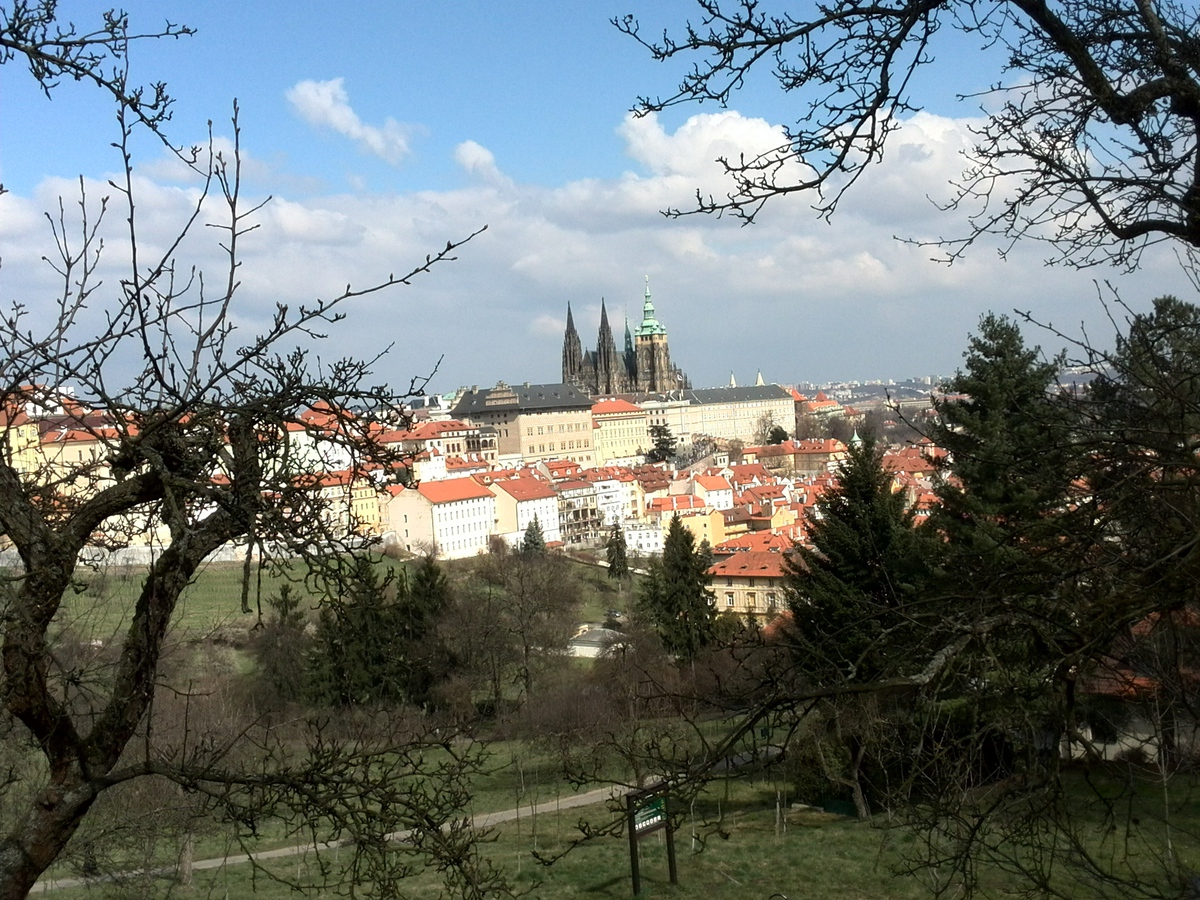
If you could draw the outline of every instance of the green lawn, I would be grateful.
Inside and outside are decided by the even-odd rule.
[[[668,884],[664,832],[647,836],[639,842],[643,897],[703,898],[709,900],[776,897],[863,900],[870,898],[920,898],[928,895],[918,879],[893,875],[892,866],[897,860],[895,834],[828,814],[789,810],[777,827],[774,790],[740,782],[729,799],[720,790],[697,803],[694,815],[685,811],[676,839],[679,887]],[[629,845],[625,836],[604,836],[581,844],[548,867],[538,860],[567,851],[582,818],[598,827],[610,823],[613,815],[600,805],[509,822],[496,829],[481,851],[501,870],[517,890],[533,897],[629,897],[631,893]],[[193,887],[185,892],[166,878],[156,879],[148,896],[238,897],[251,895],[272,900],[302,896],[271,878],[318,879],[318,869],[311,857],[298,856],[271,862],[258,874],[248,864],[195,873]],[[423,872],[404,882],[405,897],[428,898],[444,897],[444,887],[436,872]],[[56,892],[62,900],[104,893],[99,885],[93,889]],[[344,849],[330,855],[336,868],[350,852]],[[332,896],[315,888],[307,896]],[[123,890],[146,886],[135,882]]]

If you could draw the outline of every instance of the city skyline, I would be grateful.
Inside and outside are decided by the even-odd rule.
[[[180,144],[202,141],[210,117],[219,147],[228,147],[231,100],[240,99],[248,195],[273,198],[245,245],[242,324],[253,330],[276,300],[294,305],[409,268],[447,243],[489,226],[449,263],[409,287],[355,303],[321,354],[369,353],[395,343],[378,372],[398,387],[441,364],[430,388],[446,392],[464,384],[557,380],[567,303],[579,322],[598,322],[602,299],[614,321],[637,317],[647,274],[659,312],[671,328],[672,360],[699,388],[762,374],[768,382],[867,380],[955,370],[980,313],[1023,309],[1071,334],[1086,322],[1095,341],[1105,340],[1109,285],[1137,311],[1159,294],[1193,292],[1169,247],[1151,249],[1137,274],[1044,268],[1045,246],[1019,245],[1001,259],[998,245],[981,242],[953,267],[929,261],[932,249],[894,238],[924,240],[965,232],[962,216],[937,210],[962,162],[976,106],[953,98],[986,84],[991,67],[970,65],[975,49],[958,40],[960,82],[924,85],[931,109],[903,120],[884,162],[867,172],[830,223],[819,218],[805,198],[784,198],[770,205],[752,228],[709,217],[663,218],[661,209],[688,206],[696,191],[722,192],[716,155],[771,146],[794,107],[772,84],[755,83],[728,108],[685,108],[640,119],[626,114],[638,95],[670,93],[679,72],[658,64],[607,22],[632,4],[452,4],[429,10],[367,3],[325,20],[314,7],[262,3],[251,18],[229,3],[138,2],[128,7],[135,29],[154,30],[164,19],[197,26],[191,38],[140,44],[133,53],[135,79],[165,79],[178,102],[169,133]],[[54,281],[40,260],[51,244],[43,211],[74,200],[81,173],[94,203],[116,166],[111,105],[86,85],[63,83],[47,101],[22,69],[0,68],[0,178],[10,192],[0,197],[0,303],[23,302],[36,312],[53,294]],[[142,142],[135,163],[152,240],[178,223],[197,187],[151,143]],[[678,26],[693,9],[684,2],[655,5],[647,30]],[[209,234],[199,233],[182,258],[213,266],[218,256]],[[63,10],[82,24],[97,17],[99,7],[81,2]],[[1029,332],[1030,342],[1058,349],[1052,335]],[[121,215],[110,214],[115,249]]]

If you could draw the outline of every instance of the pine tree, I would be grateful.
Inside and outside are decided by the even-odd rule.
[[[606,545],[606,551],[608,566],[608,577],[615,579],[625,579],[629,577],[629,571],[627,555],[627,547],[622,528],[619,523],[614,523]]]
[[[408,580],[407,590],[398,593],[392,614],[388,617],[395,625],[393,657],[397,664],[393,666],[402,694],[409,702],[423,706],[431,704],[433,688],[447,677],[455,661],[438,634],[438,625],[451,603],[450,583],[433,555],[426,555],[417,563]]]
[[[649,433],[652,443],[651,449],[645,455],[645,459],[649,463],[667,462],[675,456],[676,441],[667,425],[654,425],[650,427]]]
[[[521,543],[521,552],[526,555],[544,555],[546,551],[544,536],[537,516],[528,525]]]
[[[401,698],[392,644],[395,632],[394,611],[388,604],[387,593],[392,581],[381,579],[373,562],[365,557],[354,560],[353,569],[344,576],[340,596],[332,597],[321,610],[310,667],[310,688],[315,700],[338,706],[360,705]],[[403,592],[406,587],[402,579],[396,581],[398,591]]]
[[[677,515],[671,519],[661,559],[652,560],[639,600],[640,611],[657,631],[666,650],[684,661],[689,661],[714,640],[715,611],[704,557],[695,550],[693,533],[685,529]]]
[[[810,522],[811,548],[802,548],[789,563],[785,590],[791,612],[798,664],[811,679],[822,681],[837,679],[867,681],[911,667],[916,643],[907,606],[916,598],[929,570],[929,553],[915,528],[903,494],[892,491],[892,477],[883,469],[881,452],[872,438],[850,447],[840,467],[836,486],[821,494]]]

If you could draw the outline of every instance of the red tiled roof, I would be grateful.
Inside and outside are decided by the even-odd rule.
[[[487,488],[471,477],[464,477],[437,481],[424,481],[417,488],[418,492],[430,502],[435,504],[490,497],[494,496]]]
[[[779,578],[785,575],[783,554],[779,552],[750,550],[736,553],[727,559],[716,563],[707,570],[711,577],[746,577]]]
[[[518,501],[525,501],[539,499],[555,498],[557,495],[551,486],[542,480],[530,477],[520,477],[511,479],[494,481],[495,488],[502,490]]]
[[[642,412],[643,410],[634,404],[619,398],[607,398],[597,401],[592,407],[592,415],[599,415],[615,413]]]

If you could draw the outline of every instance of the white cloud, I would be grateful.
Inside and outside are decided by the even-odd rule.
[[[779,380],[948,374],[959,364],[966,337],[984,310],[1029,309],[1069,331],[1079,321],[1103,322],[1091,273],[1041,267],[1042,247],[1020,246],[1002,262],[985,241],[953,268],[931,263],[930,250],[897,242],[892,236],[964,232],[964,221],[936,210],[926,195],[945,196],[946,183],[961,170],[970,121],[919,115],[902,123],[882,164],[869,168],[830,223],[816,217],[807,198],[782,198],[768,206],[754,227],[704,216],[666,219],[658,211],[669,206],[687,208],[698,185],[718,192],[725,183],[711,157],[732,147],[768,147],[780,132],[764,121],[730,112],[692,117],[670,133],[656,119],[627,120],[620,126],[634,171],[611,179],[589,178],[549,187],[511,182],[488,149],[470,140],[454,149],[454,162],[473,177],[459,189],[278,198],[257,215],[261,227],[242,238],[242,321],[259,323],[278,301],[295,306],[409,271],[429,254],[487,224],[488,230],[455,253],[458,258],[408,286],[353,300],[322,354],[368,356],[392,342],[398,349],[380,364],[380,376],[400,386],[445,355],[434,389],[445,390],[464,384],[558,380],[563,319],[569,300],[584,344],[593,347],[602,296],[615,330],[626,313],[635,325],[640,315],[644,274],[649,274],[659,316],[670,331],[672,357],[701,385],[726,383],[730,368]],[[47,227],[32,210],[57,208],[56,194],[66,193],[68,211],[79,186],[55,180],[32,198],[0,197],[0,254],[4,261],[3,299],[51,296],[37,254],[46,252]],[[146,246],[161,251],[195,199],[195,191],[142,178],[138,182]],[[1143,271],[1131,279],[1113,277],[1124,297],[1137,305],[1160,293],[1188,291],[1169,254],[1148,255]],[[198,228],[182,259],[208,268],[208,282],[220,273],[222,232]],[[116,255],[101,275],[114,290],[120,276]],[[97,202],[104,184],[88,182],[89,199]],[[204,217],[213,222],[221,211],[215,203]],[[113,231],[112,252],[121,248],[119,231]]]
[[[410,154],[410,140],[407,128],[393,119],[387,118],[381,126],[366,125],[349,105],[349,97],[344,87],[344,79],[340,77],[326,81],[303,80],[285,92],[288,101],[306,122],[314,126],[328,128],[356,142],[362,150],[376,156],[393,165],[397,164]]]

